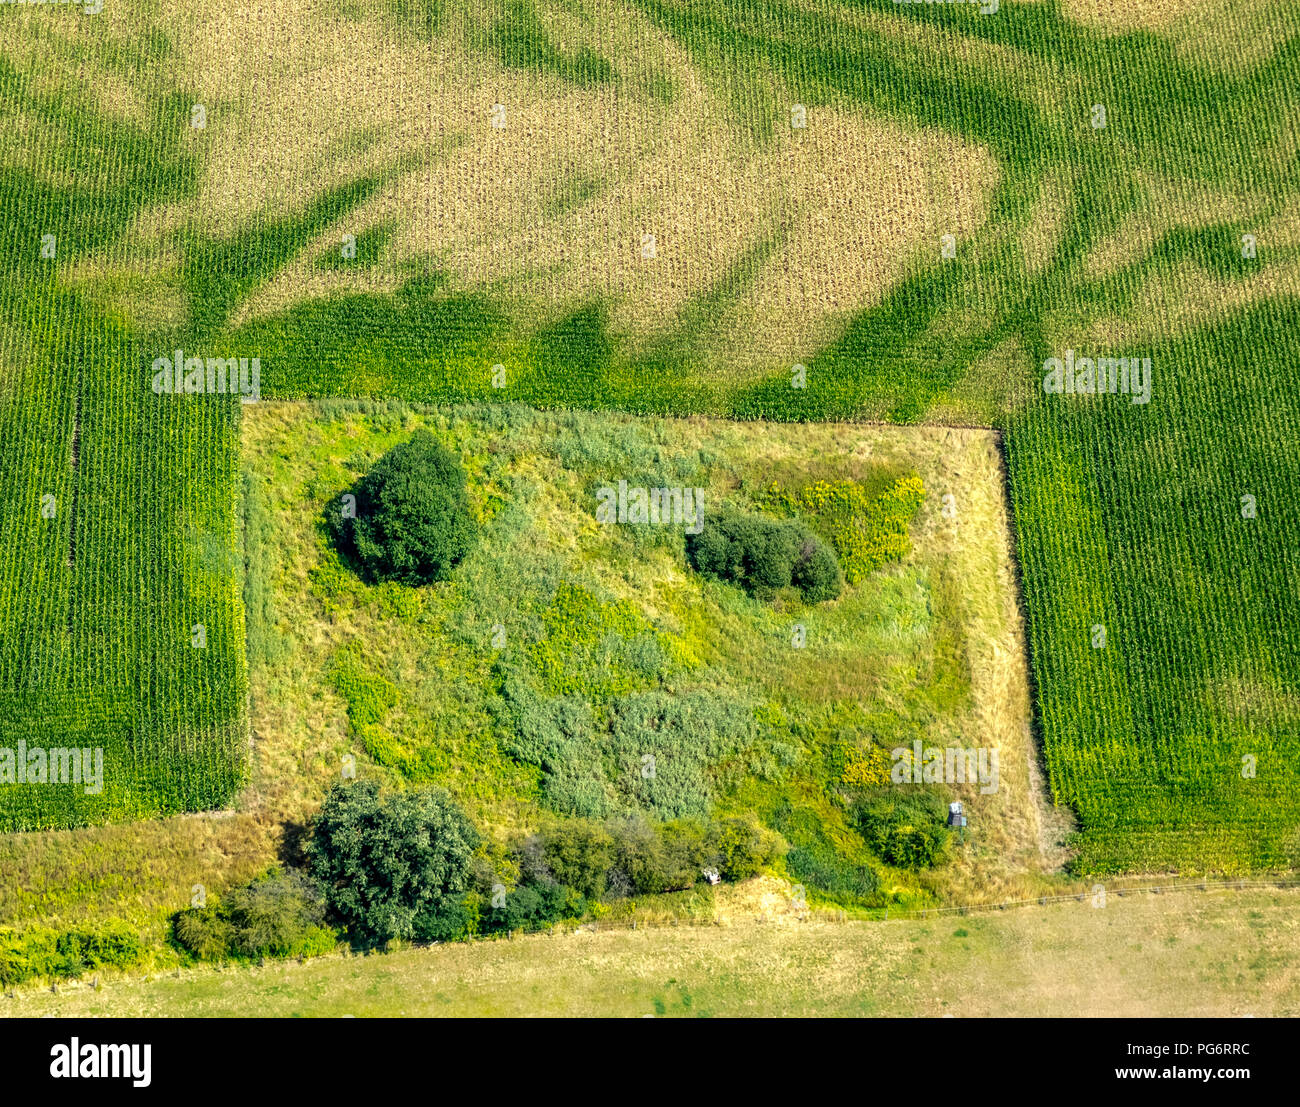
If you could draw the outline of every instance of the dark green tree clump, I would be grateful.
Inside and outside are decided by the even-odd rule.
[[[947,801],[938,793],[926,789],[906,792],[891,791],[864,798],[856,804],[852,812],[854,820],[866,841],[881,858],[892,865],[915,869],[931,867],[943,860],[948,846],[950,832],[946,824],[948,810]]]
[[[308,854],[311,875],[320,883],[330,910],[343,922],[354,945],[377,945],[393,939],[444,940],[460,936],[465,926],[463,896],[470,886],[472,857],[481,839],[467,816],[446,793],[436,788],[383,794],[372,780],[334,785],[314,823]]]
[[[331,507],[330,518],[341,548],[372,580],[389,580],[415,585],[446,579],[472,546],[476,531],[466,492],[467,476],[459,459],[422,428],[407,441],[394,447],[358,480],[351,491],[355,504],[342,499]]]
[[[694,568],[702,574],[739,585],[761,600],[772,599],[781,589],[794,586],[808,604],[836,598],[843,589],[843,576],[834,553],[818,538],[797,521],[772,519],[732,511],[708,518],[700,534],[687,536],[687,554]]]

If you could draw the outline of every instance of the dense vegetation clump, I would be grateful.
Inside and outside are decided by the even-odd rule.
[[[41,927],[32,927],[19,932],[6,928],[0,929],[0,985],[9,986],[30,980],[76,976],[103,968],[129,968],[137,963],[146,947],[138,928],[115,920],[97,928],[76,928],[62,931]]]
[[[352,488],[355,504],[337,503],[329,513],[341,546],[372,580],[390,580],[413,585],[445,580],[472,546],[476,531],[466,492],[467,476],[459,459],[442,445],[424,428],[386,454]]]
[[[511,840],[496,857],[503,872],[518,872],[508,889],[498,868],[477,854],[481,842],[466,816],[439,790],[381,794],[372,782],[335,786],[315,823],[307,851],[311,871],[277,870],[207,903],[173,916],[174,940],[193,957],[210,961],[267,956],[315,955],[334,949],[345,927],[354,946],[369,947],[397,938],[445,940],[541,928],[562,920],[602,913],[613,899],[688,891],[704,881],[748,879],[774,862],[786,849],[782,838],[750,817],[653,821],[637,814],[601,821],[567,818]],[[0,983],[87,965],[113,963],[102,938],[79,957],[50,950],[38,958],[0,933]],[[76,936],[58,936],[60,951]],[[127,954],[138,957],[138,943]]]
[[[222,960],[233,957],[292,956],[326,952],[336,946],[337,934],[326,925],[326,906],[320,886],[304,872],[291,869],[273,872],[231,891],[224,899],[182,911],[174,917],[173,930],[176,941],[192,955],[203,960]]]
[[[461,897],[469,888],[471,859],[481,839],[469,819],[444,791],[432,789],[381,794],[374,781],[334,785],[313,825],[308,854],[311,874],[321,883],[327,905],[345,926],[356,945],[377,945],[392,939],[440,940],[457,935],[462,928]]]
[[[781,837],[749,818],[706,819],[691,818],[654,822],[636,815],[599,822],[572,818],[516,840],[509,851],[520,872],[516,888],[496,897],[480,916],[479,929],[484,932],[536,929],[563,919],[580,917],[601,902],[631,896],[687,891],[712,875],[721,880],[744,880],[774,862],[785,848]]]
[[[761,601],[771,599],[784,588],[794,586],[806,602],[813,603],[835,598],[842,591],[843,579],[834,554],[803,525],[793,520],[777,520],[730,511],[713,518],[707,518],[700,534],[687,536],[687,553],[693,567],[702,574],[743,587]]]
[[[896,866],[917,869],[930,867],[940,862],[945,854],[950,835],[946,822],[947,802],[933,791],[906,791],[892,790],[862,800],[854,807],[853,816],[865,840],[885,861]]]

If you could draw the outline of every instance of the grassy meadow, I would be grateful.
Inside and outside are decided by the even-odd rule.
[[[638,809],[666,819],[690,814],[754,812],[789,838],[788,876],[819,895],[851,905],[922,900],[953,890],[979,897],[1053,867],[1061,824],[1047,812],[1035,773],[1022,635],[995,440],[983,431],[746,424],[494,408],[412,409],[326,402],[316,405],[267,403],[250,408],[245,419],[245,474],[264,557],[248,581],[255,746],[254,787],[319,795],[347,752],[392,781],[446,786],[480,824],[504,833],[532,827],[546,810],[598,818]],[[685,563],[682,526],[607,526],[596,522],[597,488],[618,485],[703,488],[705,514],[762,500],[774,482],[790,489],[841,480],[875,492],[902,477],[917,476],[929,494],[911,527],[910,552],[862,577],[833,602],[811,606],[784,594],[771,604],[698,575]],[[341,563],[321,521],[361,470],[423,425],[469,459],[471,499],[483,528],[478,546],[449,583],[418,588],[364,584]],[[858,785],[888,782],[891,748],[915,742],[997,748],[1001,758],[997,793],[957,785],[977,829],[948,869],[888,872],[878,890],[852,892],[857,870],[877,863],[846,819],[845,799]],[[561,707],[577,717],[538,765],[532,753]],[[638,778],[647,753],[658,761],[653,784]]]

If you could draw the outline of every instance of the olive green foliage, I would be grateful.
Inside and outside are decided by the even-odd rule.
[[[185,909],[173,917],[173,934],[180,945],[199,960],[220,960],[243,957],[311,955],[332,950],[339,939],[335,931],[326,926],[326,908],[321,888],[309,875],[297,869],[273,872],[231,891],[223,898],[205,906]]]
[[[207,961],[219,961],[231,956],[234,943],[234,932],[229,920],[218,908],[217,903],[198,908],[190,908],[177,913],[173,920],[173,934],[177,942],[194,957]]]
[[[476,530],[466,494],[466,474],[461,462],[426,430],[420,429],[406,442],[395,447],[353,486],[354,510],[345,510],[342,503],[331,505],[329,517],[344,551],[355,558],[371,580],[391,580],[414,585],[447,579],[473,543]]]
[[[790,843],[783,862],[788,876],[825,900],[855,906],[875,906],[882,902],[877,871],[879,861],[859,835],[847,824],[840,806],[821,796],[801,802],[798,798],[781,798],[767,814],[767,822]]]
[[[781,590],[793,585],[809,604],[838,597],[844,582],[836,558],[820,540],[799,523],[792,520],[779,521],[729,510],[706,518],[701,533],[687,538],[687,553],[694,568],[704,575],[739,585],[761,600],[770,600]]]
[[[932,867],[944,859],[950,835],[946,822],[948,811],[947,800],[937,792],[925,789],[893,790],[864,798],[855,805],[852,816],[867,842],[889,863],[901,867],[916,869]]]
[[[573,819],[558,824],[536,839],[541,848],[539,859],[547,874],[557,882],[571,887],[584,896],[598,899],[606,893],[609,873],[615,858],[615,839],[604,826],[581,819]]]
[[[878,893],[879,879],[874,869],[867,865],[847,865],[836,852],[820,844],[792,847],[786,856],[787,869],[794,879],[827,894],[829,898],[846,897],[859,901],[869,901]]]
[[[442,939],[455,936],[463,926],[462,897],[469,887],[471,858],[481,838],[462,810],[440,789],[381,793],[377,783],[364,780],[334,785],[313,823],[308,851],[310,873],[321,883],[329,910],[344,924],[353,943],[363,946],[381,944],[393,939]]]
[[[563,886],[571,891],[570,902],[607,900],[636,895],[659,894],[690,889],[702,880],[707,869],[725,880],[745,880],[774,863],[786,847],[781,837],[750,818],[685,818],[656,822],[639,815],[627,815],[600,822],[576,818],[562,821],[513,842],[512,851],[519,867],[521,887]]]
[[[289,870],[238,888],[228,894],[223,903],[234,932],[233,948],[239,953],[249,955],[268,953],[281,956],[290,954],[309,932],[321,928],[325,921],[325,908],[320,889],[310,877],[298,870]]]
[[[779,835],[764,827],[752,816],[722,818],[714,823],[717,866],[721,877],[730,881],[740,881],[755,876],[782,854],[787,847]]]

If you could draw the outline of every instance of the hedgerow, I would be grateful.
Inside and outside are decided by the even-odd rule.
[[[46,927],[29,927],[21,931],[6,928],[0,929],[0,984],[10,986],[33,980],[67,978],[102,969],[113,968],[124,969],[134,967],[145,953],[146,945],[137,928],[118,922],[110,922],[96,928],[60,930]]]

